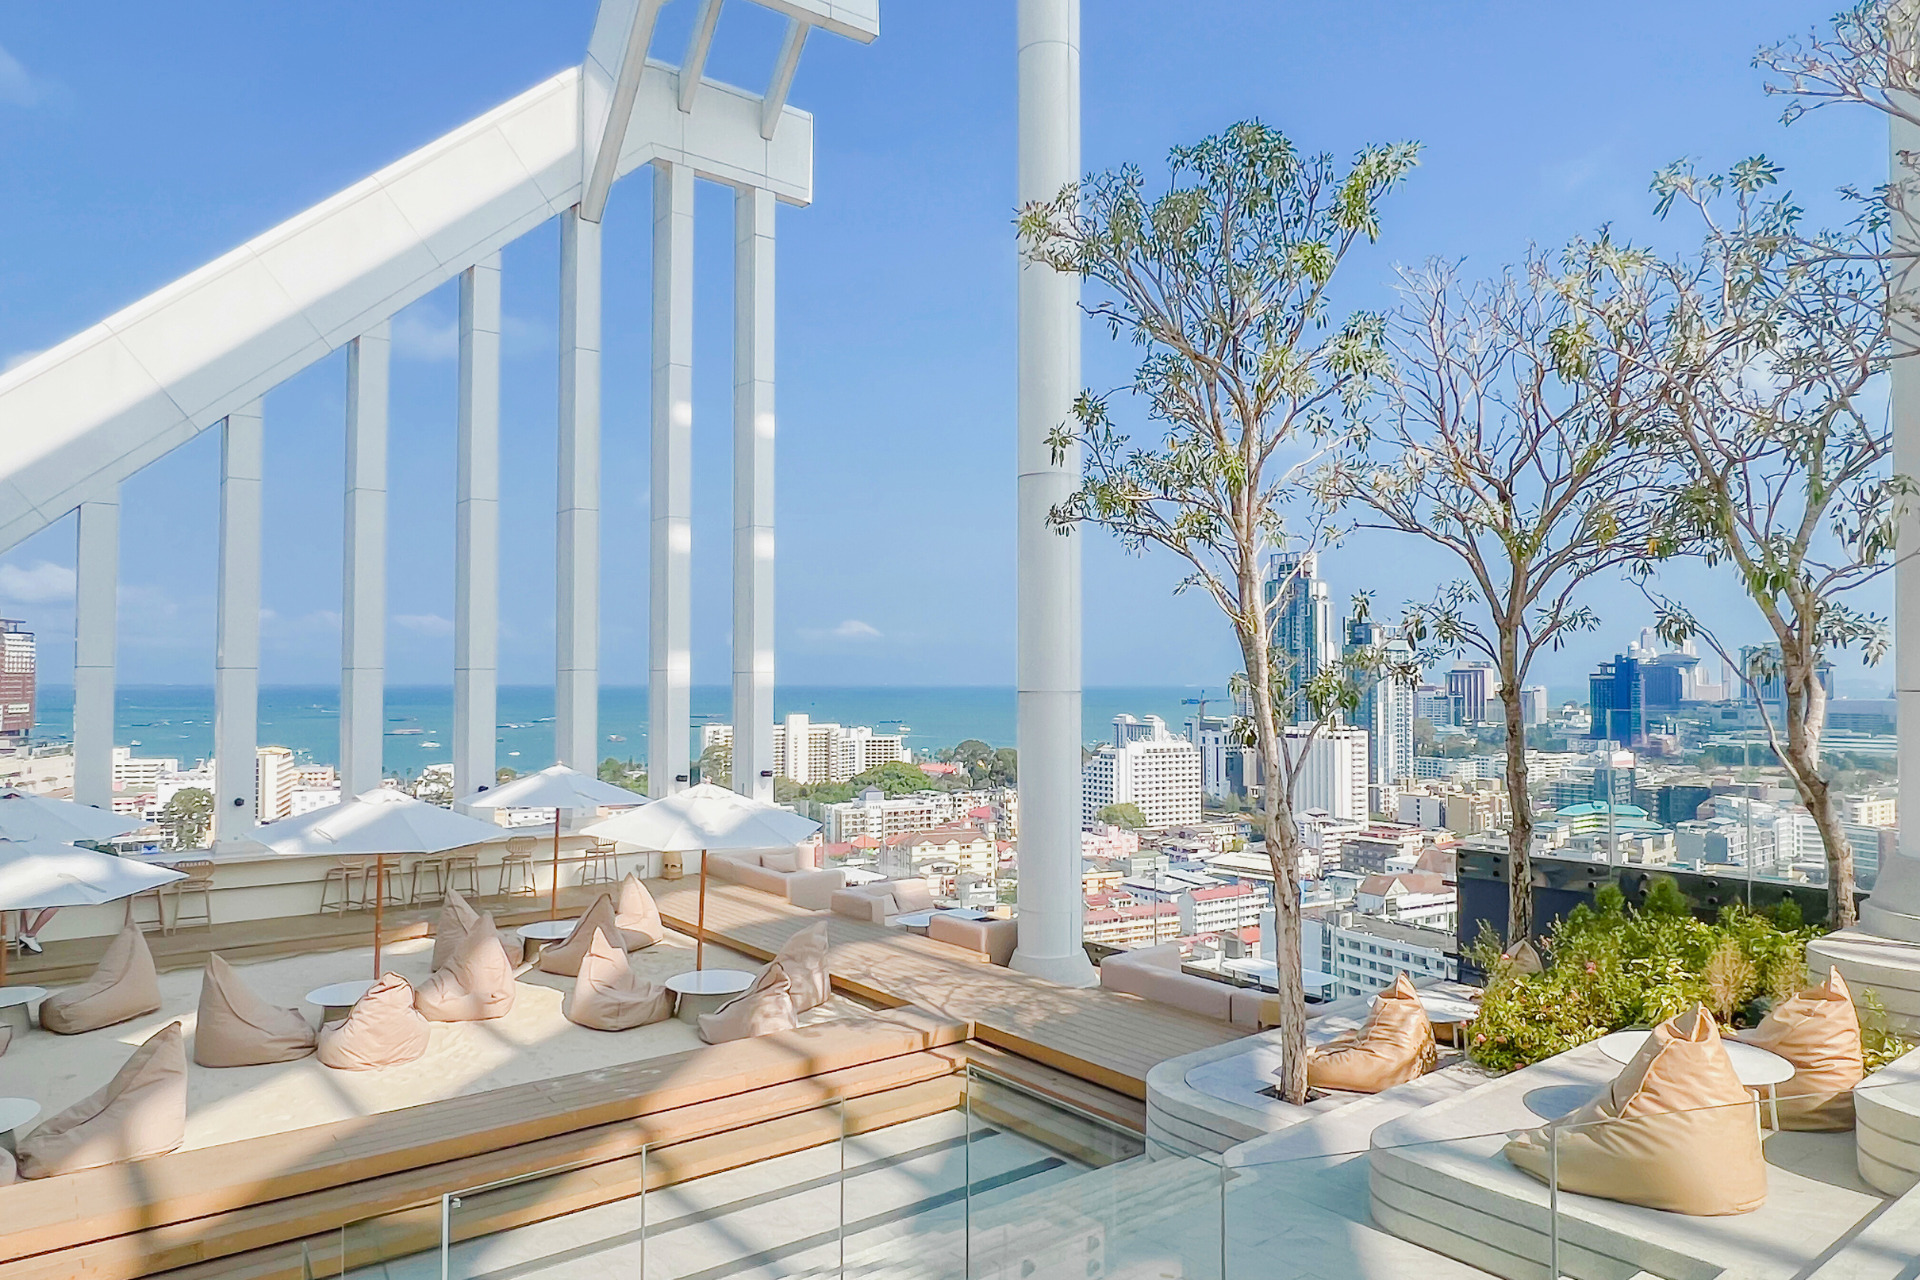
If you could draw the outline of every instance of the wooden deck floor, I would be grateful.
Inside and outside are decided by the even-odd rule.
[[[914,1005],[973,1026],[976,1039],[1142,1100],[1147,1072],[1161,1061],[1240,1037],[1240,1029],[1160,1004],[1099,989],[1073,990],[981,961],[972,953],[895,929],[825,913],[810,912],[746,887],[709,881],[706,923],[709,938],[744,954],[769,957],[797,930],[822,917],[830,922],[830,968],[837,983],[855,995],[885,1006]],[[691,933],[697,911],[697,880],[649,881],[666,923]]]

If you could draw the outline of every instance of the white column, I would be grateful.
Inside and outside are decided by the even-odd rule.
[[[383,776],[384,650],[386,615],[386,574],[387,454],[390,352],[390,325],[384,322],[349,344],[348,371],[340,741],[340,769],[343,799],[379,787]]]
[[[694,172],[683,165],[654,160],[652,425],[650,561],[649,795],[660,799],[685,788],[690,772],[690,619]]]
[[[1894,569],[1895,613],[1895,659],[1900,829],[1898,855],[1883,859],[1874,890],[1861,909],[1861,928],[1872,933],[1920,944],[1920,554],[1920,511],[1910,507],[1900,525]],[[1890,404],[1893,432],[1893,470],[1896,475],[1920,476],[1920,355],[1903,355],[1890,363]],[[1920,152],[1920,130],[1893,116],[1891,140],[1891,179],[1898,184],[1910,177],[1901,155]],[[1907,308],[1894,309],[1894,343],[1896,351],[1920,350],[1911,298]],[[1920,243],[1920,230],[1910,223],[1895,226],[1895,245],[1909,252]]]
[[[110,499],[83,502],[77,512],[73,745],[75,770],[73,797],[79,803],[110,810],[112,802],[112,754],[115,732],[115,679],[120,512],[117,485]]]
[[[600,398],[601,386],[601,225],[584,220],[574,208],[562,216],[561,270],[557,569],[555,754],[557,762],[590,773],[597,767]]]
[[[455,643],[453,755],[455,797],[465,796],[493,787],[495,777],[499,548],[498,530],[501,279],[498,253],[462,273],[460,289],[459,369],[455,557]]]
[[[261,563],[263,448],[263,409],[258,401],[228,416],[223,426],[218,568],[215,739],[215,792],[213,832],[216,845],[246,838],[256,824],[257,712]]]
[[[1077,450],[1056,462],[1047,443],[1048,433],[1068,421],[1080,385],[1079,280],[1044,266],[1022,265],[1018,277],[1017,691],[1019,772],[1018,941],[1013,967],[1066,985],[1089,986],[1098,979],[1082,948],[1083,903],[1081,868],[1081,582],[1079,538],[1058,535],[1047,523],[1048,511],[1075,490],[1081,472]],[[1017,195],[1020,204],[1052,198],[1062,186],[1079,178],[1079,0],[1018,0],[1019,149]]]
[[[776,422],[774,404],[775,231],[777,202],[769,190],[753,188],[737,191],[735,209],[735,285],[733,509],[733,581],[732,786],[735,791],[765,801],[773,800],[774,566],[774,455]]]

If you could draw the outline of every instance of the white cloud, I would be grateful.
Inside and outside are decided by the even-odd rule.
[[[28,567],[0,563],[0,598],[20,603],[37,604],[70,600],[75,596],[76,577],[74,569],[44,561]]]
[[[408,615],[395,615],[392,620],[394,624],[403,629],[423,635],[438,636],[452,635],[454,628],[450,619],[434,614],[410,614]]]
[[[458,326],[456,321],[442,318],[438,314],[408,309],[393,319],[391,332],[393,353],[401,358],[431,361],[453,360],[458,356]]]
[[[823,630],[814,629],[806,633],[816,637],[849,640],[868,640],[881,638],[883,633],[867,622],[855,619],[848,619],[829,629]]]
[[[0,104],[30,108],[43,104],[56,95],[58,85],[48,79],[34,75],[14,56],[0,46]]]

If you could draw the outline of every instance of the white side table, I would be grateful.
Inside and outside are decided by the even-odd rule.
[[[17,986],[0,986],[0,1022],[11,1025],[24,1034],[32,1025],[31,1006],[49,995],[48,989],[37,986]]]
[[[349,980],[326,985],[307,992],[305,998],[308,1003],[320,1006],[322,1010],[321,1024],[346,1017],[353,1006],[376,984],[373,980]]]
[[[29,1123],[39,1115],[40,1107],[38,1103],[30,1099],[14,1097],[0,1097],[0,1148],[12,1153],[16,1148],[14,1132]]]
[[[1772,1052],[1723,1036],[1722,1044],[1741,1084],[1754,1094],[1757,1128],[1779,1130],[1776,1086],[1791,1079],[1794,1073],[1793,1064]],[[1622,1031],[1603,1036],[1596,1043],[1603,1054],[1620,1063],[1630,1062],[1651,1035],[1652,1031]],[[1764,1125],[1760,1105],[1763,1091],[1768,1105],[1770,1126]]]
[[[523,944],[523,960],[537,959],[539,953],[547,947],[570,936],[577,924],[578,919],[537,921],[519,927],[516,932]]]
[[[755,974],[725,969],[687,971],[667,978],[663,985],[677,996],[676,1016],[692,1024],[701,1014],[713,1011],[748,989],[756,978]]]

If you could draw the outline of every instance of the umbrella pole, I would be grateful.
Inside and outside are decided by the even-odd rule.
[[[696,933],[696,971],[703,969],[704,935],[704,925],[707,882],[706,853],[703,849],[700,853],[701,862],[699,875],[698,906]]]
[[[377,982],[381,977],[382,942],[384,905],[384,854],[377,854],[374,882],[373,978]]]
[[[8,956],[12,943],[6,938],[4,913],[0,913],[0,986],[4,986],[7,978]]]
[[[550,888],[550,920],[557,920],[557,893],[559,885],[560,867],[561,809],[556,807],[554,825],[552,882]]]

